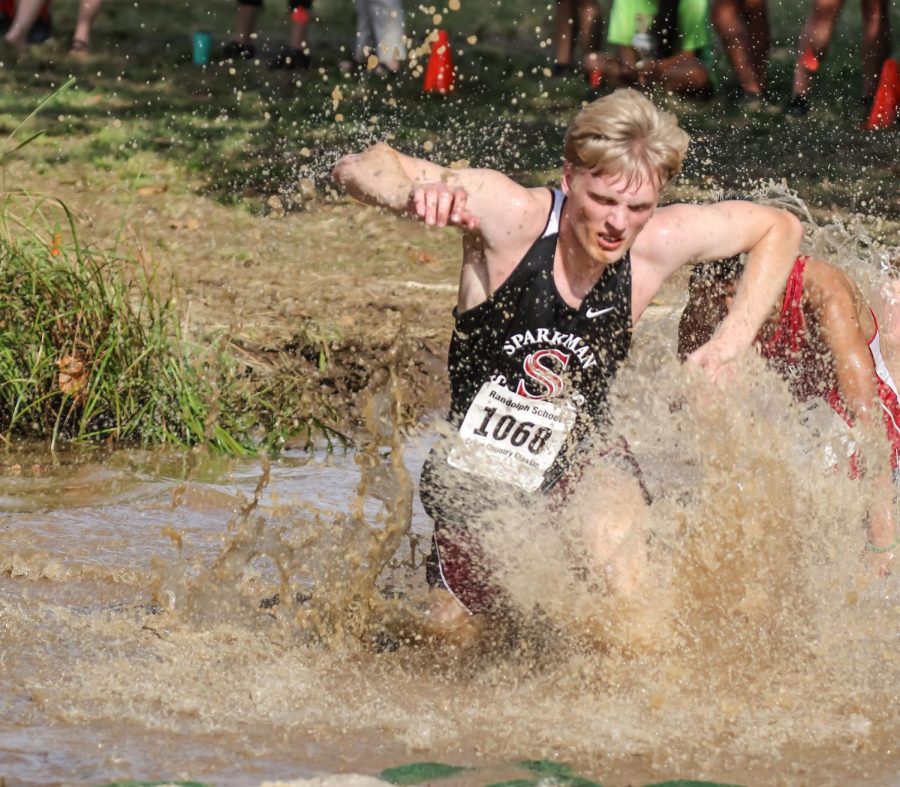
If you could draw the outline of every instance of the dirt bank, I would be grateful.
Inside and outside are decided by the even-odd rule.
[[[296,209],[286,212],[274,201],[255,196],[236,208],[202,195],[203,181],[192,180],[174,165],[150,160],[134,167],[141,177],[128,177],[129,170],[106,172],[82,163],[68,163],[41,174],[27,161],[14,162],[8,173],[10,182],[63,200],[73,212],[81,243],[120,255],[127,265],[141,264],[157,272],[161,288],[170,286],[189,338],[205,343],[227,339],[244,372],[258,384],[292,389],[314,416],[345,433],[359,423],[364,390],[382,382],[391,350],[397,348],[405,389],[403,397],[408,422],[415,422],[426,412],[444,409],[448,400],[446,359],[461,251],[455,230],[434,230],[381,213],[343,198],[313,193]],[[676,281],[656,302],[664,308],[677,302],[682,292]],[[673,190],[669,198],[690,199],[703,195],[688,183]]]
[[[344,431],[358,420],[359,393],[374,379],[380,382],[391,349],[398,345],[408,393],[404,398],[411,421],[446,403],[446,353],[459,268],[460,242],[454,231],[430,230],[344,200],[326,200],[319,196],[299,211],[269,210],[265,213],[227,206],[196,194],[182,172],[164,169],[136,183],[78,164],[40,176],[25,161],[14,163],[9,179],[33,192],[51,195],[64,201],[74,215],[81,242],[157,271],[160,287],[171,286],[188,337],[206,343],[228,336],[234,354],[261,385],[301,378],[315,414]]]

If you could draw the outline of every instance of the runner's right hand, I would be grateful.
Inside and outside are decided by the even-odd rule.
[[[470,231],[476,230],[479,225],[479,218],[466,209],[467,193],[464,189],[443,183],[433,183],[415,187],[411,199],[411,211],[428,226],[457,226]]]
[[[708,379],[714,384],[727,385],[735,378],[734,354],[723,351],[714,337],[698,348],[687,357],[687,361],[691,364],[705,372]]]

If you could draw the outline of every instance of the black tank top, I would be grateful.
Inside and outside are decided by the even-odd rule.
[[[479,393],[487,382],[494,382],[492,397],[509,405],[509,398],[520,404],[524,401],[571,402],[576,417],[565,446],[544,476],[543,489],[554,484],[588,433],[603,428],[607,415],[607,395],[611,384],[630,347],[632,331],[631,312],[631,266],[629,254],[607,268],[576,310],[566,303],[558,292],[552,275],[563,201],[562,193],[554,189],[552,206],[545,229],[502,285],[482,303],[462,313],[454,312],[456,322],[450,345],[448,366],[451,390],[450,423],[459,430]],[[469,430],[479,434],[490,430],[515,442],[518,437],[528,442],[525,447],[539,444],[540,438],[527,430],[516,433],[515,421],[504,436],[505,425],[490,421],[482,407]],[[423,473],[422,497],[427,509],[430,490],[448,457],[437,448]],[[445,518],[438,512],[428,511],[437,519]],[[459,475],[448,468],[448,476]],[[518,396],[504,396],[504,390]]]
[[[632,331],[631,312],[631,267],[629,255],[607,268],[577,309],[570,307],[559,294],[553,278],[553,267],[563,200],[561,192],[553,190],[553,203],[545,230],[504,283],[481,304],[461,314],[455,310],[456,325],[451,340],[448,365],[451,389],[451,421],[457,426],[482,384],[489,379],[529,398],[573,397],[580,417],[600,426],[605,418],[607,391],[630,347]]]

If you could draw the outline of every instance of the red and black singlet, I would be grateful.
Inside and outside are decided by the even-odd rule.
[[[810,326],[803,309],[804,277],[807,257],[801,255],[796,260],[787,282],[778,323],[772,335],[765,341],[760,343],[760,353],[778,373],[788,381],[793,395],[801,402],[820,396],[852,427],[853,421],[840,395],[833,360],[830,355],[816,350],[809,340]],[[875,372],[882,414],[888,438],[892,447],[892,466],[896,471],[900,463],[900,401],[896,385],[881,353],[877,318],[870,308],[875,327],[873,334],[867,341]]]

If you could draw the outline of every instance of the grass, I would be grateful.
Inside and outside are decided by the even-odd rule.
[[[223,41],[234,18],[232,5],[202,0],[182,8],[148,0],[139,4],[108,4],[95,25],[95,59],[85,66],[65,60],[63,42],[41,48],[21,66],[0,72],[0,126],[20,117],[71,72],[79,82],[59,103],[56,118],[32,153],[36,164],[51,167],[78,160],[105,171],[119,171],[138,153],[176,161],[206,194],[262,210],[268,195],[294,193],[300,181],[311,180],[326,188],[325,175],[340,153],[386,138],[402,149],[448,162],[461,159],[513,173],[524,180],[541,182],[557,170],[565,121],[587,94],[580,80],[551,80],[542,74],[549,57],[550,4],[516,0],[463,4],[457,13],[441,5],[407,7],[408,30],[414,43],[422,45],[437,13],[452,35],[460,79],[457,95],[446,99],[423,98],[415,71],[394,83],[349,79],[336,68],[353,41],[353,4],[346,0],[318,4],[311,41],[318,68],[298,73],[271,72],[262,64],[242,63],[194,67],[189,60],[189,32],[202,26]],[[897,131],[862,135],[857,129],[859,2],[848,2],[815,92],[816,110],[806,122],[790,123],[778,113],[743,114],[724,97],[733,81],[720,52],[718,68],[725,89],[710,103],[672,102],[695,141],[685,167],[685,183],[701,190],[742,188],[759,179],[785,180],[814,205],[900,217],[896,184]],[[775,42],[771,70],[772,89],[779,97],[788,93],[792,51],[806,9],[805,4],[770,4]],[[273,50],[286,39],[282,6],[271,1],[261,23],[260,46]],[[74,0],[57,0],[56,27],[71,30]],[[900,8],[893,8],[895,29],[900,29]]]
[[[8,444],[18,437],[49,438],[52,448],[62,443],[109,443],[203,445],[234,455],[254,454],[261,448],[277,448],[288,435],[305,434],[307,444],[323,435],[329,440],[343,437],[309,412],[308,402],[296,394],[304,387],[302,378],[287,386],[255,380],[237,363],[226,337],[210,347],[197,347],[183,340],[173,303],[160,295],[160,283],[135,260],[113,258],[81,248],[73,231],[68,244],[60,231],[44,231],[34,210],[11,231],[9,197],[0,210],[0,436]],[[322,344],[320,364],[326,363]]]
[[[316,428],[329,439],[341,436],[310,415],[285,406],[283,396],[295,393],[252,383],[242,375],[225,339],[205,349],[189,345],[182,337],[176,310],[151,272],[136,260],[119,258],[81,247],[71,212],[63,202],[4,187],[0,192],[0,437],[9,445],[17,437],[48,438],[53,449],[63,442],[204,445],[233,455],[255,453],[261,446],[275,448],[289,435],[305,429],[307,442],[312,442]],[[43,107],[65,93],[65,85],[45,100],[0,145],[0,169],[40,135],[26,132],[29,120]],[[315,325],[307,326],[303,345],[316,348],[320,370],[327,365],[329,343],[338,337],[333,332]]]

